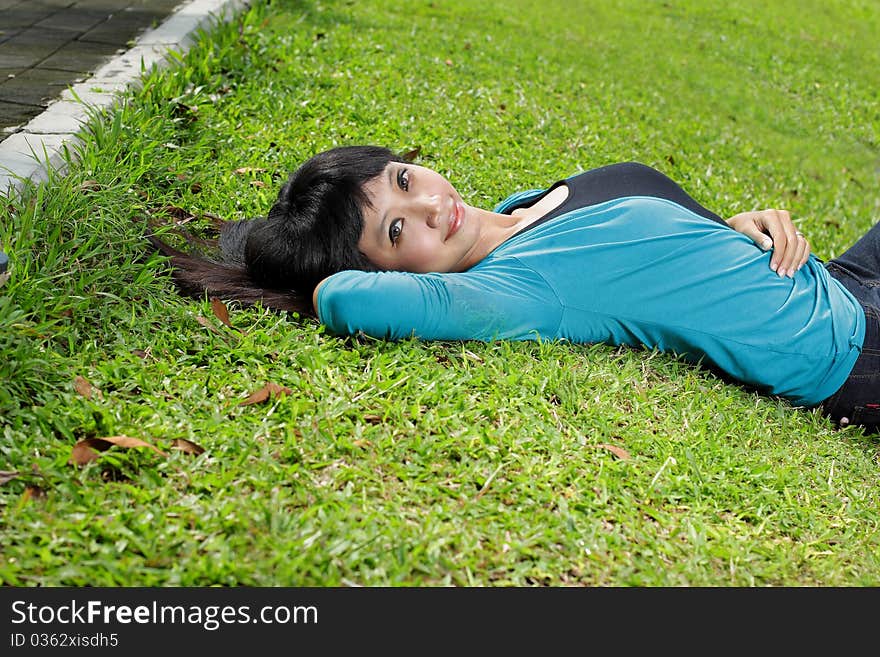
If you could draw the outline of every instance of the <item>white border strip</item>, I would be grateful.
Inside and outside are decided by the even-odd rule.
[[[184,0],[162,24],[143,33],[132,48],[101,66],[84,82],[70,86],[39,115],[26,124],[21,131],[14,133],[0,142],[0,198],[20,192],[28,180],[38,183],[47,181],[49,168],[64,174],[65,150],[75,155],[74,146],[80,143],[79,130],[90,117],[90,109],[108,109],[123,92],[140,83],[142,74],[157,68],[163,68],[171,62],[165,56],[171,51],[183,54],[193,44],[197,30],[208,28],[212,19],[229,20],[250,4],[250,0]]]

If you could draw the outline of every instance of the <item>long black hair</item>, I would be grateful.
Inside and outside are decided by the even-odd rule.
[[[372,271],[378,269],[359,251],[358,244],[363,228],[363,209],[371,203],[363,186],[381,174],[389,163],[406,161],[388,149],[375,146],[341,146],[319,153],[305,162],[290,175],[265,218],[220,222],[215,257],[185,252],[174,248],[154,234],[148,237],[154,246],[170,258],[173,277],[182,293],[195,297],[214,296],[248,305],[258,303],[268,307],[314,315],[311,298],[315,287],[325,277],[346,269]]]

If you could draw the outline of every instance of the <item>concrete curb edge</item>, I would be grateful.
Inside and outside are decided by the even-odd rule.
[[[168,54],[173,51],[182,54],[193,44],[197,31],[208,27],[212,20],[228,21],[250,5],[251,0],[188,0],[179,5],[161,25],[147,30],[136,41],[133,47],[102,65],[87,80],[69,87],[40,114],[25,125],[21,130],[0,141],[0,199],[20,193],[28,182],[40,183],[47,181],[50,168],[63,175],[68,156],[75,157],[77,145],[81,144],[80,127],[89,120],[92,111],[110,108],[124,92],[140,83],[143,75],[156,68],[163,68],[171,64]]]

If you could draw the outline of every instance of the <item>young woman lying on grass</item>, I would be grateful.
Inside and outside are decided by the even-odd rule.
[[[724,220],[695,201],[664,174],[638,163],[621,163],[586,171],[539,189],[515,192],[490,211],[467,205],[446,178],[375,146],[336,147],[312,157],[290,176],[266,218],[226,223],[220,231],[218,260],[180,252],[154,236],[153,241],[171,260],[175,279],[185,294],[208,295],[316,315],[332,332],[395,339],[409,337],[442,340],[552,339],[659,349],[711,367],[738,382],[804,407],[818,407],[839,425],[855,423],[876,431],[880,422],[880,233],[875,226],[842,256],[825,263],[810,253],[810,246],[784,210],[746,212]]]

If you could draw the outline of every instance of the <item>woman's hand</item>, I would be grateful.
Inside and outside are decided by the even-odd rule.
[[[773,253],[769,267],[779,275],[793,277],[794,273],[807,261],[810,254],[810,245],[802,233],[798,231],[791,219],[789,212],[784,210],[769,209],[765,210],[740,213],[726,220],[728,225],[752,239],[758,246],[765,250],[773,248]]]

